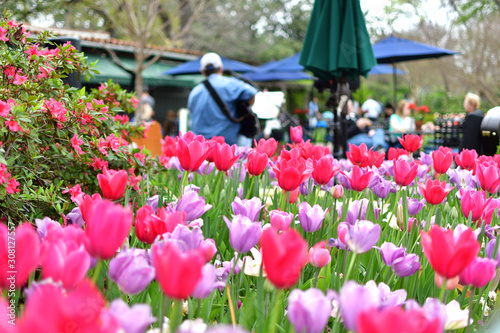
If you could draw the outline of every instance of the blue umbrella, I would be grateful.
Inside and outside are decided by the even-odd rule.
[[[299,64],[300,53],[296,53],[295,55],[276,61],[272,61],[268,63],[262,65],[258,67],[257,71],[274,72],[304,72],[304,67]]]
[[[376,75],[393,74],[394,69],[391,66],[383,64],[380,64],[373,67],[368,74],[369,75]],[[405,74],[405,72],[401,70],[397,69],[396,70],[396,74],[403,75]]]
[[[394,103],[397,104],[397,96],[396,98],[397,87],[396,70],[395,63],[399,62],[433,58],[437,58],[445,56],[455,55],[457,52],[409,40],[392,36],[373,44],[373,51],[376,59],[379,64],[393,64],[394,99]]]
[[[177,75],[196,74],[200,74],[200,58],[192,61],[186,62],[167,71],[163,74],[170,75]],[[221,57],[224,69],[228,69],[237,72],[241,73],[252,72],[256,71],[256,67],[247,64],[239,61]]]
[[[301,72],[262,72],[258,71],[253,73],[246,73],[242,75],[245,78],[249,79],[253,81],[281,81],[302,80],[311,80],[314,78],[307,73]]]

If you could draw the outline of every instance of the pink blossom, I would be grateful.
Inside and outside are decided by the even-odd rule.
[[[76,199],[78,196],[83,194],[83,193],[79,184],[76,184],[76,185],[72,187],[68,187],[68,189],[62,191],[63,194],[68,193],[72,194],[71,195],[71,200],[76,203]]]
[[[55,100],[55,99],[51,98],[49,101],[45,101],[45,109],[50,112],[52,116],[62,122],[66,121],[66,118],[67,110],[63,105],[62,103]]]
[[[0,41],[9,41],[9,39],[6,35],[8,31],[9,30],[1,27],[0,28]]]
[[[104,160],[97,158],[99,157],[94,157],[93,161],[92,166],[93,167],[95,171],[100,170],[102,170],[105,166],[107,169],[108,165],[108,161],[104,161]]]
[[[71,138],[71,142],[73,147],[78,154],[83,154],[83,152],[81,148],[79,146],[83,144],[83,140],[79,139],[78,138],[76,134],[73,134],[75,135]]]
[[[11,120],[13,121],[5,121],[5,126],[9,128],[10,131],[15,132],[22,130],[22,129],[19,124],[15,121]]]
[[[26,82],[28,78],[28,76],[26,75],[21,75],[17,73],[14,76],[14,80],[13,84],[18,85],[20,85]]]
[[[106,89],[106,85],[103,83],[101,83],[101,84],[98,88],[99,91],[104,91],[102,90]]]
[[[138,159],[142,162],[144,162],[145,156],[145,154],[141,153],[136,153],[135,152],[134,157]]]
[[[4,117],[8,117],[10,111],[12,107],[10,103],[6,102],[0,100],[0,116]]]
[[[7,169],[5,165],[1,163],[0,164],[0,184],[2,184],[8,182],[10,174],[7,171]]]
[[[139,101],[135,96],[131,98],[130,101],[130,102],[133,106],[134,107],[136,108],[138,105]]]
[[[16,181],[16,180],[13,176],[8,182],[7,186],[6,191],[8,194],[12,194],[18,192],[19,192],[18,186],[19,188],[20,183]]]

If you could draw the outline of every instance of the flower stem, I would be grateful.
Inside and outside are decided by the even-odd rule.
[[[442,286],[441,285],[440,295],[439,299],[442,300],[443,304],[446,304],[445,300],[446,292],[447,279],[443,279]]]
[[[170,324],[170,332],[176,332],[182,320],[182,310],[183,300],[179,300],[175,299],[173,302],[173,310],[171,314],[169,322]]]
[[[467,332],[470,333],[472,329],[471,317],[472,315],[473,300],[476,288],[472,287],[471,289],[471,293],[469,301],[469,310],[467,322],[468,327],[467,328]]]
[[[318,279],[319,271],[319,267],[316,268],[314,283],[314,288],[316,288]]]
[[[253,195],[253,189],[256,176],[249,176],[251,177],[249,189],[247,195],[246,199],[251,199]]]
[[[344,277],[344,283],[348,281],[355,263],[357,255],[356,253],[353,253],[353,255],[350,262],[349,267],[345,276]]]
[[[99,279],[100,272],[102,268],[102,260],[98,259],[98,261],[95,268],[94,269],[93,278],[92,276],[92,281],[95,283],[97,283],[98,277]]]

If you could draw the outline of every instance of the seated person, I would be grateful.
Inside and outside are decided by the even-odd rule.
[[[361,117],[362,109],[358,107],[358,113],[356,114],[352,112],[352,102],[350,99],[347,106],[348,108],[348,115],[346,119],[347,125],[347,140],[348,144],[360,145],[364,142],[369,149],[372,148],[375,150],[388,150],[389,144],[385,140],[383,129],[371,129],[372,124],[371,120]]]
[[[484,117],[483,111],[479,110],[480,103],[480,99],[478,95],[470,93],[468,93],[465,98],[463,106],[467,113],[463,125],[463,133],[459,148],[459,152],[465,149],[475,150],[479,155],[482,154],[481,123]]]
[[[389,129],[392,132],[399,132],[392,134],[392,138],[395,140],[394,147],[402,148],[402,146],[399,142],[398,137],[402,137],[403,133],[415,131],[416,127],[415,123],[415,119],[411,115],[410,102],[406,100],[401,100],[398,104],[395,114],[390,116]]]

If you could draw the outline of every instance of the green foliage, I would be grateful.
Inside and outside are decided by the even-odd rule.
[[[109,82],[89,92],[63,84],[62,79],[74,71],[85,77],[91,76],[91,69],[82,55],[70,44],[58,46],[42,47],[49,44],[47,32],[33,39],[26,35],[23,28],[11,22],[5,17],[0,23],[0,27],[6,30],[5,38],[0,43],[0,70],[0,176],[0,217],[17,222],[48,216],[57,220],[73,206],[68,196],[61,191],[79,184],[86,193],[98,193],[97,175],[105,166],[111,169],[125,169],[132,173],[150,168],[149,162],[145,162],[140,150],[129,147],[128,143],[133,135],[142,135],[144,128],[129,126],[128,117],[117,115],[119,111],[132,112],[137,99],[131,94],[121,89],[119,85]]]

